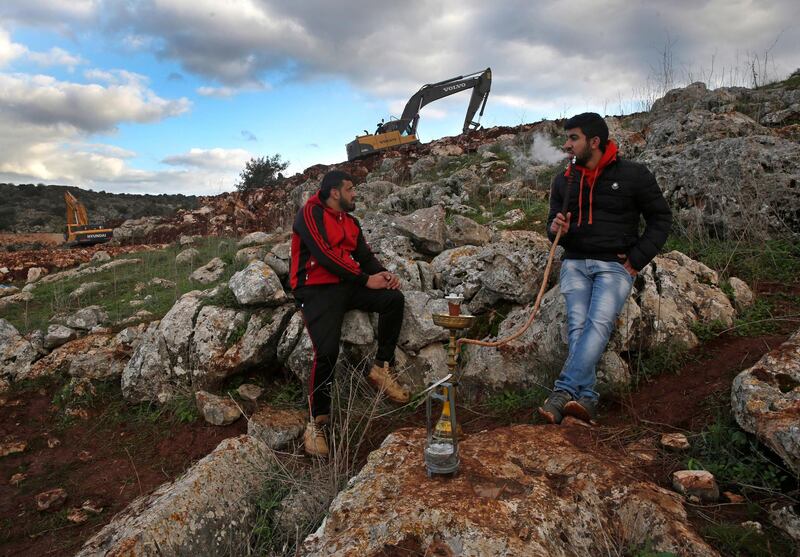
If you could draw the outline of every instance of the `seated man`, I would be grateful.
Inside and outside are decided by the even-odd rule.
[[[311,339],[315,355],[309,382],[309,402],[311,418],[304,435],[305,453],[316,456],[327,456],[329,450],[323,427],[328,423],[331,403],[330,390],[338,354],[343,317],[348,310],[357,309],[379,313],[377,355],[368,376],[369,382],[396,403],[406,403],[409,399],[409,390],[398,383],[391,368],[394,364],[394,353],[401,329],[404,307],[404,296],[399,290],[399,279],[380,264],[366,243],[358,221],[349,214],[355,209],[355,190],[352,177],[341,171],[333,170],[324,175],[318,192],[298,211],[293,228],[291,255],[290,284]]]

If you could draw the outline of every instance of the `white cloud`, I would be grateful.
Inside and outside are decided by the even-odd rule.
[[[73,55],[66,51],[58,47],[54,47],[46,52],[32,52],[28,53],[27,58],[37,64],[43,66],[63,66],[72,70],[75,66],[87,63],[79,56]]]
[[[4,66],[13,60],[27,52],[27,48],[25,46],[12,42],[11,38],[8,32],[1,28],[0,29],[0,67]]]
[[[241,171],[249,159],[253,157],[251,153],[243,149],[232,149],[214,148],[210,149],[192,148],[187,152],[175,155],[171,155],[164,158],[162,162],[169,165],[189,167],[220,171]]]

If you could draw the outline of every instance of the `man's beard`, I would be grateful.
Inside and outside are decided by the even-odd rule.
[[[576,164],[581,166],[585,166],[591,158],[592,154],[591,148],[587,147],[583,151],[579,152],[574,152],[574,156],[576,157]]]
[[[347,202],[343,199],[340,200],[340,205],[343,211],[348,213],[352,213],[356,208],[356,204],[355,202],[349,203]]]

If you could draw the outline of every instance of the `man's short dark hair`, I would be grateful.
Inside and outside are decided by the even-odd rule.
[[[354,182],[354,178],[349,174],[343,171],[337,170],[333,170],[326,173],[321,181],[319,193],[319,198],[323,201],[327,200],[330,195],[330,192],[332,188],[340,189],[344,181]]]
[[[564,124],[564,129],[567,130],[575,128],[579,128],[585,136],[589,139],[593,137],[599,137],[600,141],[599,149],[604,152],[609,136],[609,131],[606,122],[599,114],[588,112],[576,115],[568,119]]]

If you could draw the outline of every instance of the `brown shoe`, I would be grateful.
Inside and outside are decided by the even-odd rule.
[[[410,398],[410,392],[408,387],[401,385],[393,375],[393,373],[389,366],[388,362],[385,362],[383,366],[373,365],[367,379],[380,392],[385,393],[388,398],[394,402],[404,404],[408,402]]]
[[[304,434],[304,450],[307,455],[324,458],[329,455],[329,449],[326,437],[326,431],[329,420],[329,415],[319,415],[312,421],[307,424]]]

